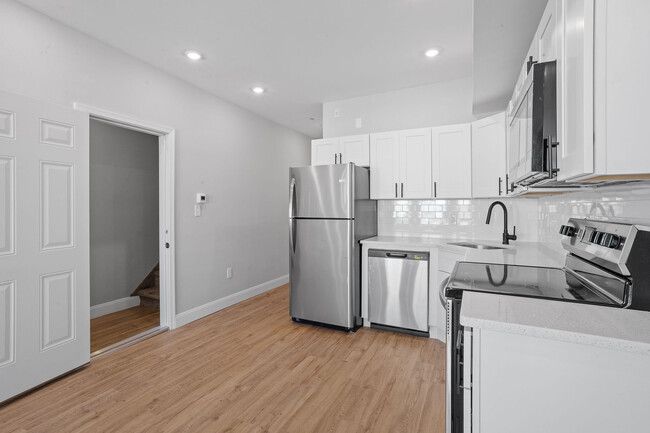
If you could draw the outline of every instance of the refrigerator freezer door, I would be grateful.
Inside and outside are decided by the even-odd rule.
[[[356,301],[353,288],[355,275],[352,264],[353,246],[352,235],[355,221],[347,220],[293,219],[292,244],[290,248],[290,315],[294,318],[314,321],[352,329],[355,325]]]
[[[354,218],[354,175],[355,167],[353,163],[344,164],[290,168],[290,184],[295,185],[291,192],[293,201],[290,211],[290,218],[310,218],[343,219]]]

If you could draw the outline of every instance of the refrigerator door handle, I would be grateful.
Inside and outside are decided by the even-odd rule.
[[[295,223],[293,218],[295,213],[295,187],[296,181],[293,177],[290,182],[290,189],[289,208],[290,242],[290,247],[292,252],[295,253]]]

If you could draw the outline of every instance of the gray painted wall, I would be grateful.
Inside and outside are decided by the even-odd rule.
[[[289,166],[310,165],[310,138],[221,99],[13,1],[0,0],[2,11],[0,15],[0,87],[4,90],[68,106],[78,102],[176,129],[176,264],[177,314],[288,274],[288,237],[287,233],[288,171]],[[192,216],[196,192],[209,194],[200,219]],[[186,47],[171,47],[169,61],[188,62],[181,54]],[[233,279],[226,280],[225,268],[233,266]],[[187,63],[188,68],[201,66]]]
[[[472,113],[472,80],[470,76],[423,86],[323,103],[323,138],[435,126],[472,122],[476,119]],[[362,127],[357,129],[355,121],[358,117],[362,119]],[[339,109],[340,117],[335,117],[334,112]]]
[[[91,120],[90,125],[90,300],[92,306],[127,297],[159,261],[158,238],[158,202],[158,137]]]

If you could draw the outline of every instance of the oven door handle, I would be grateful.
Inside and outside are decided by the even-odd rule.
[[[447,310],[447,305],[445,293],[445,289],[449,279],[449,277],[446,277],[442,282],[440,285],[439,290],[439,299],[443,307]]]

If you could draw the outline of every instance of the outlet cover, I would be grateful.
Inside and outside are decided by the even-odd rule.
[[[355,127],[357,128],[361,128],[362,126],[362,118],[356,118],[355,121]]]
[[[228,267],[226,270],[226,277],[227,279],[231,279],[232,277],[232,267]]]

